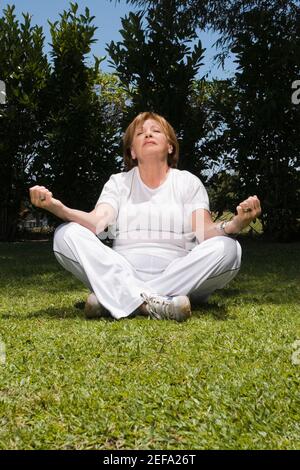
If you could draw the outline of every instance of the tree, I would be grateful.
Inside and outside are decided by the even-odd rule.
[[[31,25],[31,19],[29,14],[23,14],[24,22],[17,21],[14,12],[15,6],[8,6],[4,11],[4,16],[0,18],[0,48],[1,78],[6,86],[6,102],[0,105],[0,156],[1,160],[0,185],[0,240],[10,241],[14,239],[22,201],[27,193],[31,170],[42,140],[41,124],[43,112],[42,95],[47,83],[49,72],[49,66],[46,57],[43,53],[43,45],[44,39],[41,28]]]
[[[200,28],[204,28],[208,27],[223,34],[220,42],[224,43],[228,42],[230,48],[230,39],[235,32],[240,31],[242,15],[254,8],[259,8],[262,10],[267,10],[272,9],[283,12],[296,13],[299,5],[299,0],[223,0],[221,3],[220,0],[178,0],[178,7],[186,10],[190,15],[191,21]],[[156,5],[163,0],[126,0],[126,3],[146,8]],[[121,0],[116,0],[120,2]]]
[[[95,80],[96,86],[96,91],[101,105],[105,107],[105,114],[107,121],[111,122],[116,131],[120,130],[121,123],[123,118],[123,114],[126,112],[127,106],[127,101],[129,98],[128,94],[122,85],[119,78],[116,74],[99,71],[99,72]]]
[[[194,86],[195,78],[200,68],[204,50],[200,41],[195,42],[196,34],[195,30],[190,24],[190,15],[178,6],[179,2],[175,0],[163,0],[149,9],[146,15],[142,12],[130,13],[128,17],[122,18],[122,40],[117,43],[111,42],[107,49],[111,58],[111,62],[130,97],[131,101],[125,120],[124,125],[128,124],[137,113],[148,110],[156,112],[166,117],[176,130],[181,144],[180,167],[199,173],[206,167],[205,157],[201,150],[200,141],[205,135],[206,116],[203,110],[199,106],[195,106],[195,96],[196,90]],[[195,43],[192,47],[191,42]]]
[[[243,30],[234,34],[232,51],[237,55],[238,70],[231,86],[231,101],[223,108],[227,128],[225,135],[233,151],[227,160],[232,168],[240,175],[240,183],[239,194],[242,199],[249,194],[258,194],[262,200],[263,210],[262,220],[265,233],[270,239],[285,241],[293,239],[299,234],[299,212],[300,202],[299,187],[300,139],[298,131],[300,124],[300,108],[291,104],[291,83],[300,73],[300,29],[294,17],[270,8],[268,11],[257,8],[245,13],[243,19]]]
[[[221,170],[218,172],[213,174],[209,180],[208,192],[209,196],[210,204],[211,208],[216,215],[216,219],[220,217],[227,211],[236,207],[239,201],[237,196],[239,187],[239,175],[230,173],[225,170]]]
[[[53,193],[66,204],[84,210],[91,210],[99,195],[103,185],[111,174],[119,170],[120,164],[116,157],[119,146],[119,133],[116,127],[116,113],[112,120],[113,112],[111,104],[101,94],[98,81],[101,76],[99,69],[100,62],[96,57],[93,67],[86,65],[86,56],[90,51],[96,27],[92,25],[94,18],[86,7],[85,14],[78,14],[78,5],[70,3],[70,10],[62,12],[60,20],[50,24],[52,39],[52,52],[53,66],[48,85],[48,117],[45,123],[45,133],[47,140],[40,158],[35,167],[35,174],[38,181],[50,187]]]

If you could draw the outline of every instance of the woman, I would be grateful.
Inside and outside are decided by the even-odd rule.
[[[31,202],[36,206],[47,210],[69,223],[62,225],[56,230],[54,238],[54,251],[58,261],[91,289],[85,308],[88,317],[110,314],[117,319],[139,313],[158,319],[186,320],[191,314],[190,299],[197,301],[205,300],[212,292],[223,287],[235,277],[240,267],[241,255],[240,244],[231,237],[237,234],[261,213],[260,202],[255,195],[237,205],[237,214],[228,222],[214,223],[211,217],[207,193],[200,180],[189,172],[176,169],[179,152],[178,144],[174,130],[164,118],[154,113],[145,112],[138,115],[128,127],[123,138],[125,167],[127,172],[112,175],[105,185],[94,210],[89,213],[68,208],[60,201],[54,198],[49,190],[41,186],[35,186],[30,189]],[[107,226],[115,235],[112,249],[100,241]]]

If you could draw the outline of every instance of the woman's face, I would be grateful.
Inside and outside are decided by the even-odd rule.
[[[167,137],[160,125],[156,120],[148,119],[138,126],[135,131],[131,147],[131,154],[133,159],[138,159],[138,161],[143,161],[151,159],[167,160],[168,154],[172,152],[172,145],[168,141]]]

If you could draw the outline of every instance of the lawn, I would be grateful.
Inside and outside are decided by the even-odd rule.
[[[56,263],[49,242],[31,242],[0,245],[1,268],[0,273],[0,449],[300,449],[300,362],[294,341],[300,340],[299,273],[300,244],[272,244],[243,240],[243,267],[237,278],[228,286],[211,297],[208,306],[195,308],[192,319],[182,324],[165,321],[155,321],[140,317],[129,320],[86,320],[78,304],[86,298],[87,290]]]

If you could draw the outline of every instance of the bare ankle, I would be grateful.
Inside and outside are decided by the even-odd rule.
[[[148,316],[149,314],[146,307],[146,303],[144,301],[133,313],[133,315],[137,315]]]

